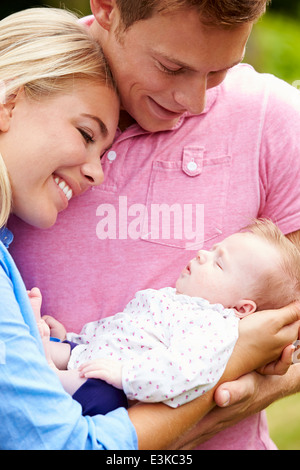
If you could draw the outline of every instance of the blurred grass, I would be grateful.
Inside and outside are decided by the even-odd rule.
[[[299,29],[300,18],[295,18],[272,12],[268,12],[254,27],[252,34],[248,43],[245,60],[247,62],[254,66],[257,71],[271,73],[292,84],[296,80],[300,80],[300,27]]]
[[[279,450],[300,450],[300,393],[277,401],[268,407],[267,412],[270,435]]]

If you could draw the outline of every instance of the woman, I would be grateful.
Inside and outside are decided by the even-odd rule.
[[[138,439],[140,448],[157,448],[158,444],[166,448],[174,438],[174,432],[182,434],[206,414],[213,405],[212,392],[174,411],[164,405],[138,405],[129,410],[130,421],[126,411],[121,408],[104,416],[82,417],[80,406],[63,389],[54,373],[48,366],[26,290],[19,273],[7,250],[13,235],[4,227],[10,211],[28,223],[39,228],[51,227],[55,223],[58,213],[67,208],[69,199],[102,182],[102,171],[99,157],[112,142],[117,124],[119,107],[118,100],[98,45],[91,40],[72,15],[60,11],[44,9],[34,9],[10,17],[0,22],[0,68],[2,100],[0,104],[0,185],[1,205],[0,282],[0,448],[6,449],[136,449]],[[272,312],[261,319],[254,314],[248,322],[243,323],[234,360],[230,362],[222,379],[235,378],[243,373],[243,351],[253,355],[253,368],[261,365],[254,353],[260,347],[266,350],[265,362],[278,356],[282,348],[296,339],[298,325],[287,326],[298,318],[296,308],[292,316],[290,310],[276,321]],[[160,417],[164,439],[157,439],[157,419],[150,419],[154,415]],[[288,367],[290,360],[290,348],[279,365],[281,370]],[[147,421],[143,412],[144,406],[148,408]]]
[[[0,66],[1,88],[0,119],[0,184],[1,204],[0,221],[2,241],[7,247],[13,236],[4,226],[11,210],[22,219],[39,228],[49,227],[55,223],[58,213],[66,208],[70,199],[80,194],[90,187],[101,183],[103,178],[100,157],[113,140],[118,120],[119,108],[118,98],[100,48],[90,37],[74,16],[64,11],[45,9],[34,9],[8,17],[0,22]],[[0,332],[1,401],[3,405],[0,444],[1,449],[126,448],[136,448],[135,431],[124,409],[109,416],[95,419],[82,418],[80,406],[65,394],[45,362],[39,337],[21,278],[4,245],[0,243]],[[45,393],[50,399],[50,405],[44,401]]]

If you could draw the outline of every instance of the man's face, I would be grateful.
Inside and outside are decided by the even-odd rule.
[[[252,27],[250,23],[231,29],[222,29],[210,28],[202,24],[197,13],[192,10],[183,11],[166,14],[157,14],[149,19],[137,22],[119,36],[115,33],[120,21],[119,12],[115,9],[109,28],[105,31],[97,25],[102,47],[111,67],[119,89],[123,108],[146,130],[154,132],[173,128],[184,113],[200,114],[204,110],[206,90],[219,84],[224,80],[227,70],[241,61],[243,57],[246,43]],[[97,35],[97,28],[93,32]]]

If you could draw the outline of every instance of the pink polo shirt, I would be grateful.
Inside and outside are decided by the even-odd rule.
[[[200,116],[184,116],[174,130],[151,134],[134,125],[118,136],[113,146],[103,158],[105,183],[70,201],[68,210],[59,215],[57,224],[49,230],[37,230],[12,217],[10,225],[16,236],[11,251],[28,287],[39,286],[43,294],[43,313],[54,315],[65,324],[68,330],[79,332],[85,323],[111,315],[123,309],[137,290],[173,286],[181,270],[194,255],[196,249],[209,247],[248,224],[252,217],[269,217],[278,224],[285,234],[300,229],[300,94],[296,89],[269,75],[260,75],[247,65],[238,65],[231,70],[222,84],[207,92],[207,106]],[[199,448],[204,449],[272,449],[274,445],[269,438],[264,414],[258,414],[219,434]]]

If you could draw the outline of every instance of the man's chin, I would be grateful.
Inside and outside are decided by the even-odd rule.
[[[138,121],[141,128],[142,127],[145,131],[153,133],[164,131],[170,131],[174,129],[177,125],[180,119],[181,118],[177,118],[170,121],[162,120],[151,120],[153,121],[142,119]]]

